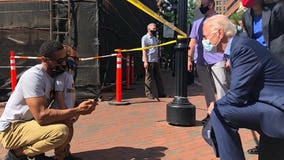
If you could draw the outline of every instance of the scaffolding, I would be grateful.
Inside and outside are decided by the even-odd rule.
[[[71,42],[71,4],[70,0],[64,0],[66,1],[60,0],[50,0],[50,12],[49,10],[50,16],[50,40],[57,40],[61,42],[63,42],[66,37],[66,39],[68,44],[72,43]]]
[[[0,0],[1,5],[0,8],[0,13],[2,16],[2,22],[0,22],[0,30],[34,30],[49,31],[49,40],[57,40],[61,42],[65,41],[66,43],[71,44],[71,22],[72,18],[71,7],[71,0],[11,0]],[[14,16],[14,14],[22,14],[22,16]],[[48,17],[49,21],[46,21]],[[32,6],[28,6],[28,4]]]
[[[6,100],[10,93],[9,54],[10,50],[14,50],[17,55],[32,56],[41,56],[38,50],[43,42],[47,40],[57,40],[65,44],[68,44],[77,49],[80,57],[90,57],[99,55],[98,30],[98,4],[96,0],[92,1],[88,1],[82,0],[78,1],[68,0],[5,0],[7,1],[0,0],[0,67],[0,101]],[[86,95],[91,96],[95,93],[96,87],[100,85],[100,69],[98,60],[92,61],[80,62],[78,66],[80,71],[77,76],[76,85],[78,98]],[[17,60],[17,72],[19,76],[27,69],[32,66],[41,62],[37,60]]]

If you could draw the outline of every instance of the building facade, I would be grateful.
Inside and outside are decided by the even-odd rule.
[[[222,14],[226,13],[227,9],[226,8],[226,4],[227,0],[215,0],[215,9],[218,14]]]

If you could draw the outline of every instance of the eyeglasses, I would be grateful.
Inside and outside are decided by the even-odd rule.
[[[68,57],[68,55],[67,55],[63,58],[59,58],[55,61],[59,64],[63,64],[62,63],[67,61]]]

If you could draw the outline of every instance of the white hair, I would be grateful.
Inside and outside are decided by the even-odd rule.
[[[151,29],[150,28],[150,26],[156,26],[156,24],[155,23],[151,23],[147,25],[147,30]]]
[[[217,15],[215,15],[209,18],[204,21],[204,27],[205,25],[208,26],[210,28],[211,32],[215,32],[219,29],[223,29],[225,34],[225,35],[230,37],[234,36],[237,32],[235,25],[228,19],[229,18],[223,15],[219,14]]]

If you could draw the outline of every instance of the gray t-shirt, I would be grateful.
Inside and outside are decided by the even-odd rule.
[[[155,36],[151,36],[148,34],[147,34],[143,36],[141,40],[141,44],[142,48],[145,47],[156,45],[158,44],[158,40]],[[153,47],[155,48],[151,48],[146,50],[147,58],[148,62],[157,62],[159,61],[158,48],[159,47]]]
[[[46,71],[44,71],[41,64],[39,64],[29,69],[25,72],[23,74],[19,80],[19,81],[14,91],[10,97],[5,107],[3,114],[1,115],[0,122],[0,131],[4,131],[5,129],[9,127],[10,123],[13,121],[28,121],[32,119],[33,119],[33,117],[25,100],[27,98],[40,97],[45,96],[48,100],[51,96],[53,87],[53,78],[48,75]]]
[[[56,77],[55,84],[55,91],[58,91],[62,92],[64,100],[65,107],[69,108],[73,108],[75,104],[75,88],[74,84],[73,75],[67,72],[64,72],[64,73]],[[59,109],[60,107],[55,99],[55,102],[53,106],[53,108]],[[55,98],[56,100],[56,97]]]

